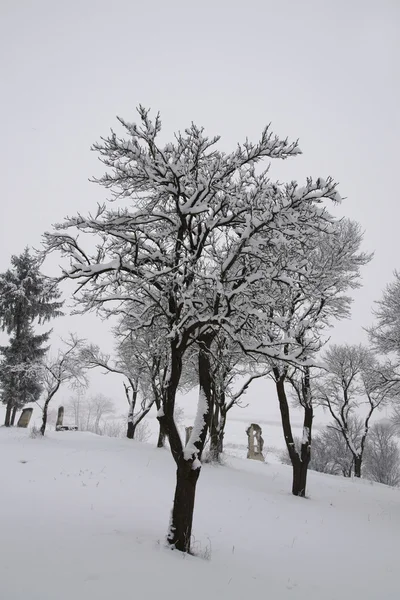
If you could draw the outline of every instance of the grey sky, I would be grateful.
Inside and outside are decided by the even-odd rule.
[[[369,324],[372,301],[378,298],[395,268],[400,268],[399,203],[396,181],[399,161],[399,58],[400,1],[396,0],[275,1],[267,0],[240,2],[233,0],[172,1],[96,0],[0,0],[1,125],[2,196],[1,201],[0,270],[6,270],[11,254],[20,253],[25,245],[39,246],[41,233],[67,214],[91,209],[104,195],[102,190],[86,180],[101,168],[88,147],[115,124],[115,114],[135,120],[135,107],[139,102],[162,112],[165,136],[193,121],[206,127],[209,134],[222,134],[221,146],[227,150],[247,136],[254,140],[268,121],[279,135],[300,139],[303,156],[272,166],[271,175],[284,179],[331,175],[340,182],[340,193],[346,197],[338,213],[359,220],[366,231],[365,249],[376,251],[374,261],[364,271],[364,287],[356,294],[352,322],[337,327],[332,337],[353,342],[362,339],[362,326]],[[93,316],[82,329],[85,335],[99,336]],[[71,327],[64,320],[60,330]]]

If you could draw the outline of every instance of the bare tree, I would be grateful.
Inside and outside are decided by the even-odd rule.
[[[331,223],[329,228],[323,231],[310,231],[308,241],[299,248],[287,247],[281,258],[285,267],[280,275],[276,277],[268,291],[275,302],[268,306],[270,318],[265,328],[260,330],[260,335],[265,335],[271,344],[281,351],[286,360],[268,360],[271,376],[275,384],[280,409],[284,438],[293,469],[292,494],[305,497],[308,466],[311,458],[312,446],[312,426],[315,400],[313,386],[314,376],[310,367],[315,363],[316,357],[326,341],[326,331],[334,319],[349,317],[351,299],[347,292],[360,286],[360,268],[371,259],[371,255],[360,252],[362,233],[358,224],[347,219],[336,223]],[[298,405],[303,411],[303,433],[300,446],[297,449],[292,429],[287,385],[294,393]]]
[[[48,408],[51,401],[62,385],[66,383],[71,386],[80,387],[86,386],[87,382],[84,369],[80,359],[80,351],[84,342],[73,335],[71,335],[64,343],[64,348],[58,351],[57,355],[53,357],[49,355],[44,362],[42,368],[42,377],[44,393],[44,402],[42,412],[42,423],[40,431],[42,436],[45,434],[47,419]]]
[[[378,422],[373,425],[370,430],[365,450],[364,469],[364,476],[368,479],[391,486],[400,486],[400,452],[393,425],[389,422]]]
[[[378,362],[372,351],[360,345],[356,346],[344,345],[340,346],[335,345],[328,350],[325,356],[325,363],[326,373],[322,375],[318,384],[316,393],[320,404],[328,410],[334,421],[333,427],[342,434],[353,457],[354,465],[354,473],[356,477],[361,477],[362,462],[371,419],[374,412],[382,407],[392,398],[393,388],[385,377],[383,368]],[[355,415],[364,408],[363,425],[361,434],[354,437],[350,424]]]
[[[69,399],[65,406],[66,414],[74,419],[75,425],[80,431],[86,431],[102,435],[106,418],[115,414],[115,403],[109,398],[100,393],[87,397],[79,393]],[[119,431],[120,425],[114,429]]]
[[[393,400],[397,400],[400,396],[400,307],[400,273],[394,272],[394,280],[386,288],[383,293],[383,297],[376,303],[377,307],[374,313],[376,320],[375,324],[368,330],[370,340],[375,351],[387,357],[381,376],[385,379],[388,386],[392,387]]]
[[[341,432],[331,425],[327,427],[313,438],[311,458],[309,468],[316,471],[346,477],[351,477],[353,472],[354,464],[354,458]],[[363,428],[363,423],[358,417],[351,417],[348,422],[348,426],[351,439],[358,440],[362,434]]]
[[[138,334],[129,330],[129,322],[125,316],[114,331],[117,340],[116,355],[113,360],[110,355],[101,352],[99,347],[92,345],[85,348],[82,354],[84,361],[88,368],[100,367],[104,373],[115,373],[123,376],[125,380],[123,384],[124,392],[129,407],[127,421],[127,438],[134,439],[136,428],[150,411],[154,404],[160,409],[162,392],[161,387],[162,375],[166,367],[165,358],[165,347],[153,343],[153,338],[147,330],[142,331]]]
[[[168,542],[179,550],[189,551],[196,489],[201,467],[200,459],[204,446],[212,412],[210,349],[218,330],[223,326],[230,335],[239,337],[248,318],[254,296],[253,290],[279,270],[279,252],[275,257],[275,264],[267,268],[263,240],[269,240],[277,246],[305,241],[311,229],[326,226],[327,219],[320,207],[324,199],[340,200],[334,180],[308,179],[305,185],[272,183],[266,172],[256,173],[256,165],[266,158],[286,158],[299,154],[298,145],[275,137],[267,127],[256,145],[247,141],[230,154],[216,150],[217,138],[208,139],[194,123],[182,134],[177,134],[173,143],[160,146],[157,139],[161,129],[160,116],[151,121],[148,111],[139,106],[140,125],[118,119],[129,139],[120,138],[113,132],[94,146],[109,171],[97,181],[109,190],[120,205],[100,206],[96,215],[70,217],[46,237],[47,251],[59,250],[71,260],[70,266],[64,269],[63,277],[76,280],[78,287],[76,296],[84,310],[96,309],[106,314],[128,314],[132,329],[141,330],[151,327],[168,343],[168,363],[162,383],[162,401],[158,416],[168,436],[171,450],[177,469],[177,479]],[[184,357],[194,343],[198,348],[199,403],[190,443],[184,448],[174,418],[175,397],[181,379]],[[78,240],[77,232],[98,236],[99,243],[94,254],[87,253]],[[279,354],[264,343],[263,351],[279,359]],[[257,270],[260,263],[264,265],[263,272]]]
[[[168,362],[168,346],[160,335],[160,328],[156,333],[151,326],[137,330],[130,320],[128,316],[124,315],[114,332],[118,341],[117,351],[118,355],[118,363],[125,373],[131,373],[129,386],[125,386],[125,392],[130,407],[128,417],[128,437],[133,437],[137,426],[146,416],[154,404],[159,412],[161,408],[162,400],[162,390],[163,382],[167,374]],[[163,447],[165,443],[166,432],[160,421],[157,447]],[[140,407],[136,409],[139,396],[141,398]]]
[[[264,365],[259,366],[257,362],[244,353],[242,347],[222,331],[215,337],[210,351],[211,355],[211,367],[212,413],[210,425],[210,445],[207,460],[211,462],[220,462],[220,456],[223,451],[223,443],[228,412],[235,406],[243,406],[241,402],[251,383],[256,379],[265,377],[268,373]],[[238,379],[240,383],[238,388]]]
[[[97,434],[101,433],[100,432],[100,425],[102,420],[105,416],[115,414],[115,406],[113,401],[102,394],[96,394],[88,399],[87,403],[90,410],[90,412],[93,416],[88,431],[92,431]]]
[[[369,329],[370,338],[377,350],[383,354],[391,354],[396,356],[398,363],[400,360],[400,273],[395,271],[393,280],[384,290],[382,299],[377,302],[377,307],[374,313],[376,320],[375,325]]]
[[[66,414],[70,416],[73,419],[75,427],[79,430],[82,430],[84,415],[85,411],[84,410],[85,403],[86,401],[82,389],[78,389],[73,397],[71,396],[65,406]]]

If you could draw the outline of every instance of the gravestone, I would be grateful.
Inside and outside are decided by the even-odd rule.
[[[185,445],[187,445],[189,441],[193,428],[191,425],[190,427],[186,427],[185,430],[186,436],[185,441]]]
[[[24,409],[23,409],[18,421],[17,427],[26,428],[28,427],[32,414],[33,410],[33,408],[26,408]]]
[[[59,429],[63,427],[64,408],[63,406],[62,406],[61,405],[58,409],[58,412],[56,426],[56,431],[61,430]]]
[[[246,431],[248,438],[248,449],[247,458],[255,460],[264,461],[263,450],[264,441],[262,437],[262,431],[261,427],[257,424],[252,423]]]

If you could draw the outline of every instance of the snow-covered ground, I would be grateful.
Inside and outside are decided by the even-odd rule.
[[[168,450],[157,450],[153,445],[71,432],[59,433],[49,432],[45,439],[31,439],[27,430],[0,428],[1,494],[0,600],[98,600],[114,598],[173,599],[235,599],[252,598],[311,600],[393,600],[399,597],[398,568],[398,533],[400,529],[400,490],[310,472],[308,499],[294,498],[289,493],[291,472],[289,467],[229,457],[225,466],[204,466],[199,480],[194,523],[195,548],[203,558],[182,555],[165,548],[164,541],[174,489],[174,465]]]

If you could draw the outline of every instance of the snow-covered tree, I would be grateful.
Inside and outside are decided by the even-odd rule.
[[[377,302],[377,307],[374,312],[376,319],[376,323],[369,331],[371,340],[378,351],[383,354],[394,354],[400,362],[400,272],[395,272],[393,280],[385,289],[381,300]]]
[[[368,479],[391,486],[400,486],[400,450],[396,438],[396,434],[393,425],[389,422],[382,421],[374,424],[371,428],[368,437],[366,445],[365,453],[363,474]]]
[[[168,436],[172,454],[177,466],[177,480],[168,542],[179,550],[190,551],[195,492],[201,466],[200,460],[210,423],[212,404],[210,349],[219,329],[223,327],[231,336],[240,337],[252,308],[254,292],[265,280],[279,273],[279,251],[274,256],[275,264],[266,264],[265,246],[271,243],[277,248],[296,239],[299,246],[311,231],[326,227],[328,219],[321,207],[323,199],[339,200],[334,181],[309,178],[302,188],[294,182],[287,185],[271,182],[267,172],[256,172],[256,165],[265,158],[286,158],[301,153],[296,143],[274,137],[267,127],[256,145],[247,141],[230,154],[216,149],[217,138],[208,139],[194,123],[171,143],[160,146],[157,139],[161,129],[159,115],[152,121],[144,108],[139,107],[140,125],[119,120],[128,137],[124,139],[113,133],[94,146],[109,171],[97,181],[112,192],[112,204],[99,206],[95,215],[71,217],[46,236],[47,251],[58,250],[71,259],[70,266],[64,268],[63,277],[76,280],[78,288],[76,296],[84,311],[94,309],[106,314],[129,314],[130,327],[138,331],[152,326],[168,344],[168,362],[162,388],[162,402],[158,417]],[[174,418],[175,397],[181,378],[185,354],[195,343],[198,350],[199,404],[192,434],[186,448],[182,442]],[[93,254],[82,247],[78,233],[97,234],[99,243]],[[257,349],[278,358],[280,354],[268,344],[259,343]]]
[[[70,397],[65,407],[67,417],[72,418],[76,427],[81,431],[86,431],[100,435],[106,435],[112,437],[121,437],[121,419],[114,420],[114,419],[109,420],[106,418],[115,414],[115,405],[112,399],[100,393],[87,397],[82,394],[83,386],[79,385],[76,395]]]
[[[42,436],[45,434],[49,404],[62,386],[66,384],[73,387],[85,387],[87,383],[84,366],[81,359],[81,352],[84,342],[74,335],[70,335],[69,339],[64,342],[64,347],[60,349],[55,356],[49,355],[46,357],[41,366],[41,378],[44,396],[43,398],[42,421],[40,432]]]
[[[78,430],[82,430],[83,414],[83,408],[86,401],[82,389],[78,389],[74,395],[69,397],[68,401],[65,405],[65,415],[73,420],[74,426],[78,428]]]
[[[105,374],[110,373],[120,374],[124,377],[123,387],[125,396],[128,402],[127,437],[133,440],[137,427],[155,405],[159,411],[161,406],[162,386],[162,381],[165,374],[166,364],[166,355],[167,347],[161,340],[157,340],[158,333],[153,335],[151,328],[145,329],[138,332],[129,329],[129,323],[126,315],[114,330],[116,341],[115,356],[103,353],[98,346],[92,345],[85,348],[82,354],[82,358],[88,368],[101,368]],[[164,437],[160,430],[158,445],[163,447]]]
[[[353,457],[355,477],[361,477],[362,464],[365,447],[370,426],[370,421],[374,413],[390,401],[393,395],[393,387],[388,383],[384,373],[384,368],[378,361],[372,351],[361,345],[333,345],[328,350],[324,358],[324,363],[326,371],[320,378],[315,390],[315,395],[319,403],[328,410],[333,419],[332,427],[342,434],[347,445]],[[351,421],[357,416],[362,419],[362,431],[355,438],[352,433]]]
[[[222,330],[216,336],[210,349],[211,357],[210,361],[211,367],[210,373],[212,396],[212,413],[210,425],[210,442],[207,460],[211,462],[219,462],[220,456],[223,451],[223,442],[228,414],[234,406],[242,406],[242,400],[252,381],[268,375],[264,365],[258,366],[256,361],[252,361],[243,351],[242,347]]]
[[[61,314],[60,293],[54,281],[46,277],[40,272],[41,260],[31,254],[27,247],[21,256],[11,256],[11,268],[4,273],[0,274],[0,328],[11,336],[9,346],[3,349],[3,358],[0,375],[3,389],[2,400],[6,407],[5,426],[13,424],[17,409],[22,407],[25,403],[37,400],[40,390],[40,384],[37,379],[37,364],[45,351],[43,345],[48,340],[49,334],[34,335],[33,323],[42,324]]]
[[[88,368],[100,367],[105,374],[110,373],[115,373],[124,376],[125,380],[123,383],[124,392],[129,407],[127,423],[127,436],[130,440],[134,438],[136,428],[149,412],[154,404],[155,398],[146,385],[144,379],[144,374],[147,370],[148,362],[146,365],[146,371],[143,367],[143,362],[145,358],[140,352],[137,356],[139,358],[137,363],[131,360],[132,356],[128,357],[126,348],[118,352],[118,357],[113,360],[110,355],[105,354],[101,352],[98,346],[93,345],[86,348],[83,353],[83,359]]]
[[[15,335],[11,336],[8,346],[0,347],[0,385],[2,401],[7,407],[5,425],[9,426],[14,424],[16,414],[25,404],[38,401],[42,391],[41,368],[41,362],[48,348],[42,345],[48,341],[48,334],[35,335],[32,326],[24,328],[19,337]]]
[[[111,415],[115,413],[115,405],[113,401],[109,398],[101,394],[96,394],[88,399],[87,404],[88,413],[90,413],[91,417],[91,422],[87,428],[88,431],[92,431],[93,433],[100,434],[101,430],[101,425],[104,418]]]
[[[351,477],[354,466],[354,458],[341,432],[337,430],[336,424],[326,426],[323,430],[313,437],[311,458],[309,468],[316,471],[346,477]],[[362,420],[355,416],[349,418],[348,423],[349,436],[358,443],[363,431],[363,424]]]
[[[290,245],[281,251],[282,273],[269,284],[269,296],[274,300],[267,308],[270,314],[265,327],[259,328],[258,335],[265,335],[270,343],[285,357],[285,361],[268,359],[271,377],[275,383],[280,410],[285,443],[292,463],[293,471],[292,491],[294,495],[305,496],[307,472],[312,450],[312,428],[314,408],[313,382],[314,376],[310,367],[317,359],[318,353],[326,341],[328,329],[334,319],[348,318],[351,302],[347,292],[360,286],[360,268],[370,260],[371,256],[360,251],[362,234],[358,224],[348,220],[330,223],[329,229],[311,231],[302,246]],[[303,412],[303,432],[300,447],[296,447],[292,430],[288,397],[288,385]]]

